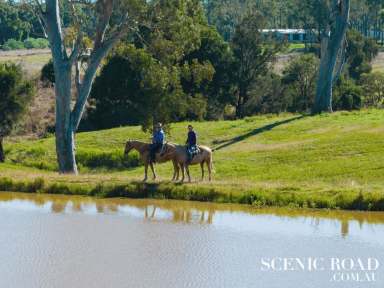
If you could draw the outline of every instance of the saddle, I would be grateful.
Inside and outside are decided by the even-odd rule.
[[[157,150],[157,154],[161,157],[162,157],[169,152],[167,145],[169,143],[167,142],[163,144],[161,149],[158,151]]]

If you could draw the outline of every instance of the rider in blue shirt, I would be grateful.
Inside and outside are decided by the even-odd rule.
[[[157,123],[154,130],[152,139],[152,143],[150,147],[150,158],[152,162],[155,162],[156,158],[156,153],[162,150],[163,146],[165,142],[165,134],[162,128],[162,124],[161,123]]]

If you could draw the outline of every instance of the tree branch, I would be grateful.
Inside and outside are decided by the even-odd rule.
[[[48,38],[49,39],[54,60],[64,60],[66,57],[66,53],[63,39],[63,35],[61,25],[61,21],[59,7],[59,0],[50,0],[46,2],[46,10],[45,14],[46,23]]]
[[[339,79],[344,67],[346,60],[347,41],[345,38],[340,52],[339,61],[337,68],[336,67],[335,72],[333,78],[333,84],[335,84],[338,80]]]
[[[98,49],[101,45],[104,40],[105,35],[113,10],[113,8],[114,0],[98,0],[96,4],[96,9],[99,15],[96,27],[96,35],[94,43],[94,49]]]
[[[78,98],[80,93],[81,87],[81,72],[80,70],[81,66],[81,62],[76,59],[77,60],[75,64],[76,64],[75,67],[76,74],[75,77],[75,81],[77,93]]]
[[[70,63],[74,64],[77,60],[78,62],[78,58],[81,52],[81,48],[83,39],[83,35],[82,30],[81,32],[79,28],[78,35],[78,36],[73,46],[71,54],[69,58]]]
[[[39,0],[33,0],[34,4],[35,2],[36,9],[32,7],[35,6],[32,4],[27,6],[31,7],[30,8],[33,14],[35,14],[37,19],[38,20],[42,30],[45,38],[49,38],[48,37],[46,30],[46,25],[45,20],[46,22],[45,13]]]
[[[72,112],[71,117],[72,124],[75,130],[76,131],[80,123],[85,106],[98,68],[102,60],[116,43],[120,38],[122,34],[119,34],[120,37],[113,37],[106,41],[104,41],[100,47],[92,52],[88,65],[88,67],[83,78],[83,80],[79,87],[78,97]]]

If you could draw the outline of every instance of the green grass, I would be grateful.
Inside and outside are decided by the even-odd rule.
[[[302,50],[305,48],[305,44],[303,43],[289,43],[286,49],[286,53],[287,51],[288,53]]]
[[[18,56],[19,55],[14,55],[2,56],[0,57],[0,61],[5,62],[9,61],[12,62],[26,62],[32,64],[40,64],[44,65],[45,64],[50,60],[51,56],[48,52],[47,54],[34,54]]]
[[[0,53],[0,62],[13,62],[21,65],[23,69],[27,74],[28,76],[33,77],[39,76],[40,73],[43,66],[50,60],[51,56],[49,52],[43,54],[41,53],[33,54],[35,50],[26,50],[32,54],[20,55],[17,54],[21,52],[19,50],[9,51],[3,52],[5,53]],[[26,51],[25,49],[21,51]]]
[[[244,203],[260,206],[283,206],[372,210],[384,210],[384,110],[368,110],[356,112],[341,112],[310,117],[290,114],[257,116],[235,121],[202,122],[194,123],[201,143],[217,149],[214,153],[215,174],[213,183],[202,182],[182,185],[165,182],[172,177],[172,166],[169,162],[156,167],[163,181],[146,185],[139,183],[143,176],[143,169],[134,153],[126,160],[123,156],[124,142],[129,139],[149,140],[149,135],[143,133],[139,127],[126,127],[87,133],[79,133],[76,138],[78,159],[81,176],[61,176],[54,172],[56,168],[54,139],[50,138],[34,141],[6,141],[7,163],[0,165],[0,190],[13,190],[51,193],[80,194],[111,197],[117,196],[168,198],[176,199]],[[169,141],[180,143],[185,141],[187,123],[178,123],[172,125]],[[200,175],[198,167],[193,167],[192,172],[193,179],[198,179]],[[34,185],[37,178],[44,184]]]

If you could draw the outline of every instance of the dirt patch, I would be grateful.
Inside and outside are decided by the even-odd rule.
[[[372,62],[372,67],[374,71],[380,71],[384,72],[384,52],[379,52],[377,56]]]
[[[297,52],[293,53],[279,55],[277,56],[276,63],[275,63],[273,71],[276,73],[281,75],[284,69],[291,60],[298,57],[301,53],[296,53]]]
[[[27,56],[34,55],[51,54],[51,53],[50,49],[22,49],[24,50],[20,50],[4,51],[0,50],[0,57],[8,57]]]

